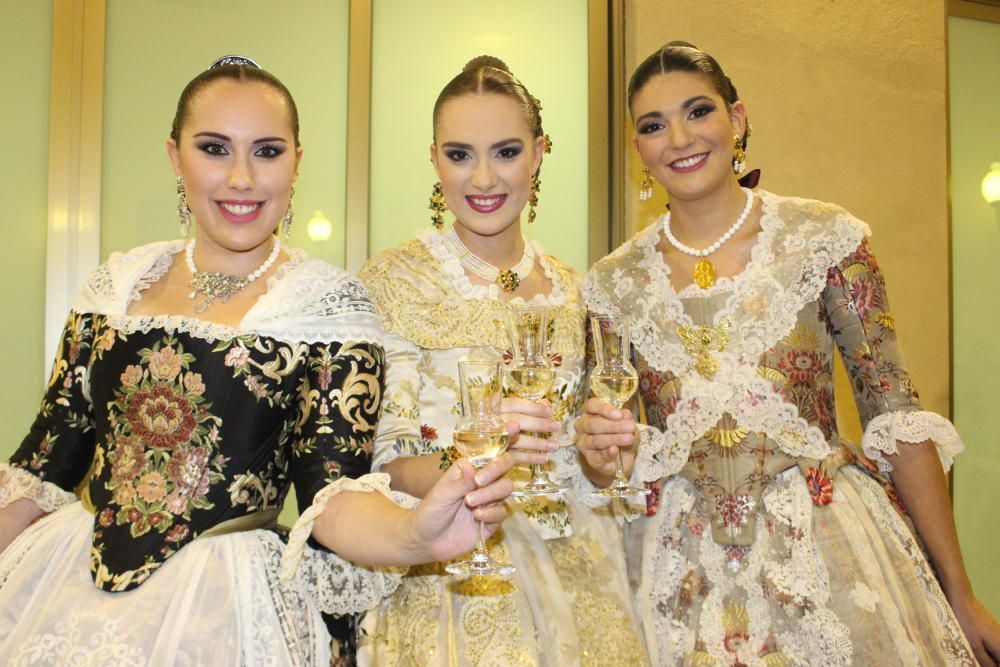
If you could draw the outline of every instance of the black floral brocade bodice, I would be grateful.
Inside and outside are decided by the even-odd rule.
[[[144,318],[73,311],[67,322],[47,391],[32,428],[10,463],[68,491],[79,488],[95,515],[91,571],[96,585],[107,591],[125,591],[140,585],[180,548],[221,523],[281,508],[291,483],[295,485],[300,512],[309,507],[316,493],[341,476],[357,477],[370,471],[372,442],[382,394],[384,354],[380,345],[369,342],[293,342],[242,330],[223,335],[196,319],[180,317]]]

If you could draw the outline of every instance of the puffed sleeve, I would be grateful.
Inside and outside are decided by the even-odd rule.
[[[867,241],[863,240],[856,250],[829,270],[823,296],[823,309],[829,329],[840,351],[850,378],[855,399],[864,429],[862,447],[866,455],[876,461],[882,472],[889,473],[892,468],[885,456],[898,453],[897,443],[920,443],[929,440],[935,442],[944,469],[950,468],[953,459],[964,447],[951,422],[936,413],[924,411],[905,365],[886,291],[885,281]]]
[[[378,471],[386,464],[401,456],[417,456],[425,452],[424,441],[420,421],[419,398],[420,377],[418,367],[421,352],[414,343],[394,334],[386,334],[385,340],[386,372],[386,387],[383,404],[383,412],[377,428],[374,445],[373,470]]]
[[[372,448],[384,390],[384,352],[380,344],[348,342],[312,344],[298,393],[299,408],[294,428],[290,473],[299,503],[300,516],[291,530],[281,565],[282,578],[297,576],[304,581],[322,611],[335,614],[356,613],[371,608],[398,586],[400,572],[389,569],[372,569],[358,566],[341,558],[310,538],[313,525],[332,497],[344,491],[377,492],[402,505],[410,505],[409,499],[390,490],[388,475],[370,473]]]
[[[49,382],[38,413],[27,435],[7,464],[0,464],[0,508],[22,498],[32,499],[45,513],[76,500],[73,491],[87,473],[95,451],[95,441],[89,387],[90,365],[94,346],[102,344],[102,339],[95,340],[94,316],[72,312],[63,330]]]

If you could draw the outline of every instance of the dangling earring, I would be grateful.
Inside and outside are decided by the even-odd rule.
[[[528,224],[532,224],[536,217],[536,213],[535,209],[538,204],[538,194],[540,190],[540,180],[537,175],[531,176],[530,187],[530,193],[528,201],[529,208],[528,219]]]
[[[742,138],[738,135],[734,135],[734,147],[733,170],[736,175],[742,174],[746,169],[746,152],[742,144]]]
[[[648,167],[643,166],[641,170],[641,176],[639,194],[638,196],[640,201],[644,202],[650,200],[653,194],[653,179],[649,170]]]
[[[180,233],[181,237],[187,237],[190,231],[191,221],[191,212],[187,202],[185,184],[182,176],[177,176],[176,183],[178,201],[178,205],[177,209],[180,223]]]
[[[441,182],[434,183],[428,207],[432,212],[431,220],[434,227],[440,232],[443,228],[444,224],[444,219],[443,214],[447,209],[444,197]]]
[[[288,206],[286,212],[281,221],[281,234],[285,241],[289,241],[290,229],[294,219],[293,202],[295,191],[294,184],[292,187],[291,185]]]

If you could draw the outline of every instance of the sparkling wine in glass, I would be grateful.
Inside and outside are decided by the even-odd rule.
[[[459,375],[463,414],[453,433],[453,443],[459,453],[478,469],[497,459],[507,449],[509,437],[500,410],[502,395],[502,376],[499,363],[490,361],[461,361],[459,365]],[[506,575],[516,571],[512,565],[493,559],[485,547],[484,525],[479,521],[479,537],[476,549],[466,560],[448,564],[445,568],[449,573],[462,576],[477,575]]]
[[[625,318],[617,317],[598,316],[591,319],[596,365],[591,374],[590,387],[594,395],[620,409],[625,405],[638,388],[638,374],[629,359],[630,343],[629,321]],[[593,492],[597,497],[630,498],[647,495],[650,491],[645,488],[632,486],[624,474],[620,448],[615,463],[615,478],[608,487]]]
[[[512,357],[508,370],[509,389],[515,396],[533,401],[539,401],[547,396],[555,380],[555,371],[547,352],[547,334],[549,322],[545,306],[515,308],[507,318],[508,336],[510,340]],[[561,492],[562,488],[548,477],[542,465],[532,464],[530,481],[511,492],[514,497],[552,496]],[[541,433],[532,433],[536,437],[546,437]]]

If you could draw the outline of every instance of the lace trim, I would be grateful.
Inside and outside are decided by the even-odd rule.
[[[376,492],[403,506],[412,507],[418,502],[407,495],[392,492],[389,487],[389,475],[382,473],[375,473],[356,478],[341,478],[325,487],[315,495],[312,505],[300,516],[290,531],[280,566],[280,577],[284,582],[296,577],[302,579],[321,609],[329,613],[359,613],[371,608],[397,588],[406,569],[384,568],[370,569],[356,565],[328,551],[306,548],[316,519],[325,509],[330,499],[343,491]]]
[[[897,442],[916,444],[929,440],[934,442],[944,470],[950,470],[955,457],[964,450],[964,445],[953,424],[947,419],[935,413],[927,411],[894,411],[874,417],[868,424],[863,435],[861,444],[865,454],[876,462],[881,472],[887,475],[894,469],[884,456],[898,454]]]
[[[608,499],[592,496],[591,492],[599,489],[583,472],[580,456],[575,446],[571,445],[563,445],[550,455],[553,465],[548,471],[551,478],[568,490],[564,493],[572,493],[577,501],[592,509],[610,505]]]
[[[676,411],[668,417],[664,431],[670,438],[662,449],[667,451],[696,442],[727,411],[746,428],[767,432],[788,455],[822,458],[829,452],[821,431],[799,417],[797,407],[785,401],[771,382],[757,375],[759,356],[783,339],[795,327],[800,309],[820,296],[826,284],[828,269],[850,254],[861,242],[868,227],[836,206],[761,193],[761,231],[745,270],[723,286],[732,290],[723,307],[714,315],[715,324],[726,318],[734,323],[726,351],[713,354],[720,367],[711,380],[695,370],[695,356],[687,352],[677,333],[678,326],[696,327],[670,281],[670,270],[656,247],[661,233],[658,225],[643,231],[594,267],[580,287],[591,311],[631,317],[634,344],[650,367],[683,379]]]
[[[441,234],[429,228],[423,228],[417,231],[417,238],[440,264],[455,290],[465,299],[500,299],[499,285],[484,285],[473,283],[469,278],[459,260],[444,243]],[[540,243],[535,240],[524,239],[542,268],[546,277],[552,286],[551,292],[547,295],[538,294],[527,300],[522,297],[515,297],[508,302],[517,305],[559,305],[565,301],[565,288],[560,277],[551,264]]]
[[[73,308],[78,311],[107,315],[112,326],[125,333],[144,332],[157,328],[186,333],[210,342],[257,334],[288,343],[361,342],[383,345],[384,336],[376,312],[360,282],[345,272],[322,261],[310,258],[300,249],[289,250],[289,259],[281,264],[268,280],[268,291],[249,309],[238,327],[231,327],[185,315],[130,316],[125,312],[130,302],[141,298],[141,292],[163,277],[171,266],[174,254],[182,250],[183,241],[153,243],[125,253],[114,253],[108,261],[93,272]]]
[[[63,506],[77,501],[77,497],[72,493],[64,490],[53,483],[44,481],[37,476],[25,470],[6,463],[0,463],[0,509],[20,499],[28,499],[34,501],[43,512],[51,512]]]

